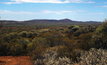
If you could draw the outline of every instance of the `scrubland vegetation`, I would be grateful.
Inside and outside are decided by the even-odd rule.
[[[86,65],[107,65],[107,21],[106,21],[100,25],[71,25],[66,27],[62,27],[52,28],[46,27],[44,28],[32,26],[28,27],[11,27],[7,26],[3,27],[4,26],[0,24],[0,56],[30,56],[31,59],[34,63],[34,65],[73,65],[79,63],[77,64]]]

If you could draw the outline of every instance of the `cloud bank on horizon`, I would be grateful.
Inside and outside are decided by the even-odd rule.
[[[10,0],[10,2],[2,2],[5,4],[13,4],[26,3],[96,3],[94,1],[90,1],[80,0]]]
[[[5,1],[0,1],[0,16],[2,17],[1,20],[9,20],[13,19],[14,20],[22,20],[37,19],[57,19],[68,18],[72,20],[87,21],[91,21],[89,20],[96,21],[103,21],[107,16],[107,12],[106,14],[107,8],[107,1],[105,0],[97,1],[99,0],[3,0]]]

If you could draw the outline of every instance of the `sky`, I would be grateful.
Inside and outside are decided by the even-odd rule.
[[[67,18],[72,20],[79,21],[104,21],[107,17],[107,0],[0,0],[0,20],[13,20],[22,21],[26,20],[39,19],[54,19],[58,20]]]

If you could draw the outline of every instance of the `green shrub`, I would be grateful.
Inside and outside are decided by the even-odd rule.
[[[38,33],[43,33],[50,32],[50,30],[48,29],[42,29],[38,31],[40,32]]]
[[[2,41],[4,40],[0,39],[0,56],[6,56],[8,51],[9,51],[8,46],[9,44]]]
[[[38,44],[41,46],[43,46],[47,44],[46,41],[46,39],[45,38],[37,37],[33,39],[32,42],[33,45]]]
[[[61,58],[66,57],[71,59],[72,57],[72,61],[75,61],[73,62],[77,61],[77,57],[81,56],[77,53],[76,52],[72,47],[63,46],[59,46],[61,47],[58,47],[57,52],[57,57],[63,57]]]
[[[37,47],[41,47],[41,45],[44,49],[47,48],[48,45],[47,44],[45,38],[34,38],[31,43],[27,45],[27,51],[28,49],[30,54],[31,53],[32,55],[32,53]]]
[[[21,39],[19,43],[20,44],[22,45],[22,54],[24,55],[28,54],[29,50],[27,50],[28,44],[30,44],[30,41],[27,39]]]
[[[17,33],[11,33],[9,34],[8,34],[2,37],[5,42],[9,43],[12,39],[16,38],[20,38]]]
[[[63,36],[62,37],[61,33],[55,32],[48,32],[46,33],[42,33],[37,36],[40,37],[41,37],[46,39],[46,43],[52,47],[56,45],[57,43],[57,39],[61,39]]]
[[[27,37],[27,31],[23,31],[19,33],[19,36],[23,37]]]
[[[107,21],[105,22],[100,26],[96,29],[96,33],[98,34],[102,34],[107,35]]]
[[[75,26],[71,25],[73,26],[68,26],[68,29],[71,29]]]
[[[37,33],[33,32],[28,32],[27,35],[28,38],[32,38],[33,39],[36,35],[37,37]]]
[[[79,28],[79,26],[77,25],[71,25],[73,26],[68,26],[68,29],[71,29],[75,27],[75,28]]]
[[[101,35],[94,34],[92,37],[93,43],[92,47],[99,49],[100,48],[107,49],[107,36],[100,34]]]
[[[18,56],[23,54],[22,49],[23,51],[23,48],[21,44],[13,44],[9,46],[11,47],[10,48],[8,52],[8,55],[17,56]]]
[[[0,53],[1,51],[0,55],[3,56],[7,56],[12,55],[13,56],[22,55],[24,53],[22,51],[23,49],[22,45],[18,43],[18,40],[14,39],[12,40],[10,40],[12,41],[8,43],[2,42],[0,45]]]
[[[3,54],[6,55],[18,56],[21,55],[27,55],[29,50],[27,50],[27,45],[30,43],[29,40],[25,39],[20,39],[22,38],[19,39],[16,38],[12,39],[8,42],[10,43],[3,42],[1,43],[0,48],[2,52],[2,54],[1,53],[0,55],[3,55]]]
[[[93,26],[89,25],[88,26],[80,28],[71,35],[75,36],[79,36],[79,35],[87,33],[93,32],[97,29]]]
[[[78,36],[81,34],[82,34],[80,30],[77,30],[77,31],[72,34],[72,35],[77,37]]]
[[[39,59],[43,58],[43,53],[44,55],[45,48],[41,47],[43,46],[39,46],[37,47],[36,47],[34,51],[31,53],[30,54],[31,59],[36,60],[34,59]]]
[[[79,39],[77,40],[81,41],[79,43],[77,42],[75,46],[77,46],[75,47],[83,50],[89,50],[91,48],[92,42],[92,33],[88,33],[86,34],[82,34],[78,37]]]
[[[40,38],[42,37],[39,38],[35,38],[31,41],[33,42],[27,45],[27,50],[29,50],[29,54],[32,59],[38,59],[42,58],[44,51],[48,46],[46,42],[45,38]]]
[[[100,26],[96,29],[95,33],[92,38],[94,43],[93,46],[95,48],[100,48],[107,49],[107,35],[106,37],[107,33],[107,21],[105,19],[105,22]]]
[[[24,44],[29,44],[31,42],[27,39],[20,39],[19,43],[23,45]]]

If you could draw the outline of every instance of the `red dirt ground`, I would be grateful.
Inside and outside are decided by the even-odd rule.
[[[19,56],[15,57],[11,56],[0,56],[0,65],[32,65],[34,64],[30,61],[30,57],[28,56]]]

